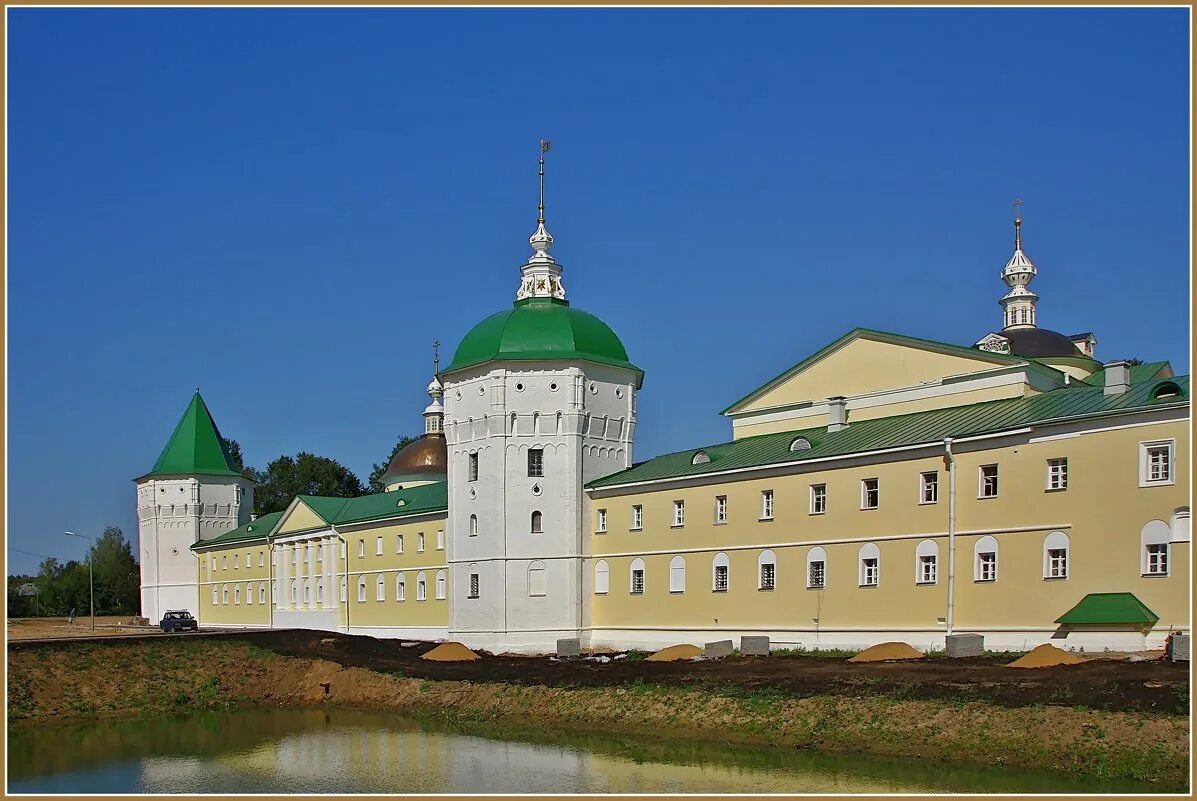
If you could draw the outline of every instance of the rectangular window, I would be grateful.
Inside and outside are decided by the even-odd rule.
[[[866,587],[879,586],[879,558],[865,558],[861,560],[861,585]]]
[[[996,552],[983,552],[978,554],[978,581],[990,582],[996,580],[997,556]]]
[[[234,555],[233,569],[238,569],[240,562],[240,555]]]
[[[444,530],[437,530],[437,540],[436,550],[444,550],[445,546]]]
[[[1173,484],[1173,441],[1162,442],[1148,442],[1140,444],[1140,485],[1145,486],[1156,484]]]
[[[404,553],[404,534],[398,534],[396,538],[396,553],[400,554]]]
[[[644,571],[639,569],[632,571],[632,575],[631,594],[643,594],[644,590]]]
[[[365,543],[364,539],[358,539],[358,558],[364,558],[365,554]]]
[[[376,539],[376,555],[383,555],[383,537],[379,536]]]
[[[861,480],[861,509],[874,509],[878,508],[879,502],[879,480],[876,478],[870,478]]]
[[[1048,549],[1048,563],[1049,567],[1048,578],[1067,578],[1067,549]]]
[[[998,496],[998,465],[994,464],[980,466],[979,471],[979,489],[978,493],[980,498],[990,498]]]
[[[1147,575],[1163,576],[1168,574],[1168,543],[1158,543],[1146,545],[1146,555],[1147,559],[1146,570]]]
[[[932,584],[936,583],[937,566],[937,558],[933,555],[924,555],[919,557],[919,570],[918,583],[923,584]]]
[[[727,500],[726,496],[716,496],[715,501],[714,520],[715,524],[725,524],[727,521]]]
[[[260,551],[258,561],[258,567],[264,567],[265,561],[265,557],[264,552]]]
[[[479,472],[479,454],[476,452],[468,454],[468,481],[477,481]]]
[[[815,589],[823,589],[825,586],[825,562],[821,560],[808,562],[808,588]]]
[[[774,494],[772,490],[766,490],[762,492],[761,500],[762,504],[761,509],[761,519],[766,520],[772,519],[774,515]]]
[[[631,522],[630,526],[631,530],[641,530],[643,523],[643,509],[641,505],[634,505],[632,508]]]
[[[471,573],[469,576],[469,593],[468,598],[473,599],[479,599],[479,574],[475,573]]]
[[[775,587],[775,564],[771,563],[765,563],[760,565],[760,590],[773,590]]]
[[[425,536],[423,532],[419,532],[417,536],[417,551],[422,553],[425,549]]]
[[[543,449],[529,449],[528,454],[528,477],[543,477]]]
[[[1067,458],[1059,458],[1047,460],[1047,476],[1046,489],[1050,491],[1059,491],[1067,489],[1068,477],[1068,462]]]
[[[597,523],[596,530],[599,532],[607,532],[607,514],[606,509],[597,509]]]
[[[685,525],[685,512],[684,501],[680,500],[675,500],[673,503],[673,527],[680,527]]]
[[[937,503],[938,497],[938,475],[937,471],[923,472],[920,477],[920,504],[933,504]]]
[[[810,486],[810,514],[825,514],[827,506],[827,489],[825,484],[816,484]]]
[[[714,568],[714,592],[726,592],[728,589],[728,566],[724,565],[719,565]]]

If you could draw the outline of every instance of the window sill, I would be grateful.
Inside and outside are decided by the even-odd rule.
[[[938,502],[937,499],[932,501],[921,501],[917,504],[920,506],[930,506],[937,505]]]
[[[758,522],[773,522],[775,518],[773,517],[760,517],[762,518],[758,518]]]
[[[1047,493],[1058,493],[1067,491],[1067,486],[1062,487],[1046,487],[1044,491]]]
[[[670,528],[684,528],[685,524],[684,523],[682,524],[671,524]]]
[[[1142,573],[1141,576],[1143,578],[1166,578],[1170,576],[1170,573],[1164,572],[1166,573]]]
[[[824,511],[812,511],[808,513],[808,516],[819,516],[824,515],[827,513]]]
[[[916,586],[935,586],[938,582],[934,580],[929,581],[916,581]]]
[[[995,499],[999,497],[998,495],[978,495],[976,500],[988,500]]]
[[[861,508],[860,506],[860,511],[870,511],[879,509],[879,506],[871,506],[873,507],[862,506]]]
[[[974,579],[974,584],[989,583],[995,583],[997,578],[990,578],[988,579]]]
[[[775,587],[758,587],[758,591],[766,592],[770,592],[774,591]]]
[[[670,589],[669,594],[674,595],[680,595],[684,594],[684,590],[671,590]]]
[[[642,592],[631,592],[628,594],[635,596],[642,596],[645,594]]]
[[[719,521],[721,520],[715,520],[713,523],[714,526],[723,526],[727,524],[726,520]]]
[[[1145,488],[1161,486],[1171,486],[1175,484],[1175,480],[1161,481],[1145,481],[1141,480],[1139,484],[1139,488]]]
[[[859,584],[857,588],[864,589],[874,589],[880,586],[877,584]]]
[[[633,528],[629,528],[628,532],[636,532],[643,531],[643,527],[637,527]]]
[[[715,593],[725,593],[728,591],[725,587],[724,589],[713,589],[712,592]]]
[[[1044,576],[1043,579],[1045,581],[1060,581],[1067,580],[1068,576],[1064,575],[1062,576]]]
[[[609,593],[605,591],[601,592],[597,591],[593,594],[598,595],[606,596]]]
[[[596,535],[604,535],[609,532],[606,531],[608,530],[602,529],[604,530],[597,530],[593,533]]]
[[[807,586],[806,590],[813,591],[822,591],[826,589],[825,585],[821,586]]]

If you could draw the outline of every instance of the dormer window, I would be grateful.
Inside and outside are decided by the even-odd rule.
[[[790,444],[789,450],[792,452],[796,452],[810,450],[812,446],[809,440],[804,437],[796,437]]]
[[[1181,390],[1178,383],[1167,381],[1160,384],[1153,390],[1152,395],[1153,399],[1163,399],[1177,397],[1181,395]]]
[[[699,451],[692,457],[692,465],[705,464],[710,463],[711,459],[708,453],[704,451]]]

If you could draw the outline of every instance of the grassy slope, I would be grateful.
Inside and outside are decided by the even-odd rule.
[[[955,760],[1158,781],[1169,786],[1183,786],[1187,777],[1189,718],[1062,707],[1004,708],[982,703],[818,696],[799,698],[765,690],[726,689],[715,692],[639,683],[619,688],[552,688],[411,679],[325,661],[285,657],[246,643],[179,639],[145,643],[89,643],[49,649],[18,649],[9,653],[9,723],[151,714],[254,704],[309,705],[329,702],[460,720],[528,720],[566,728],[606,731],[669,731],[672,736],[896,756]]]

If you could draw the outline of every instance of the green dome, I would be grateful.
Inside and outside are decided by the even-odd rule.
[[[515,303],[514,307],[489,316],[474,326],[461,342],[446,373],[492,361],[508,360],[579,360],[609,365],[636,371],[638,386],[642,379],[643,372],[629,361],[624,346],[611,328],[595,316],[570,306],[566,302],[547,298],[530,298]]]

